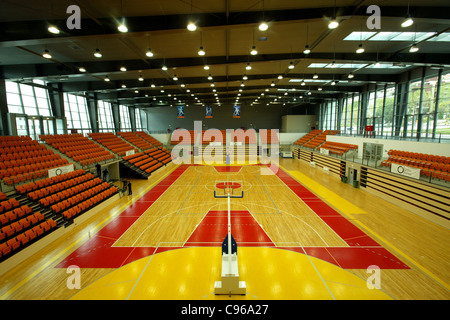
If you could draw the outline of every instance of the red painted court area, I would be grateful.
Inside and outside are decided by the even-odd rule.
[[[185,244],[185,246],[220,246],[228,231],[228,211],[209,211],[208,213],[198,226]],[[238,245],[239,246],[275,246],[274,244],[251,214],[247,211],[230,211],[232,230],[232,234]]]
[[[327,224],[347,243],[348,247],[304,247],[300,246],[286,247],[277,247],[254,218],[248,211],[231,211],[232,234],[239,246],[250,246],[275,247],[280,249],[289,250],[319,258],[345,269],[365,269],[370,265],[376,265],[382,269],[409,269],[409,267],[323,201],[280,168],[274,173]],[[113,247],[114,242],[164,193],[190,165],[181,165],[164,179],[125,210],[97,233],[57,265],[56,268],[66,268],[71,265],[76,265],[82,268],[118,268],[126,264],[150,255],[169,250],[178,249],[182,247]],[[183,247],[202,246],[215,246],[220,247],[227,233],[227,211],[209,211],[185,243]]]

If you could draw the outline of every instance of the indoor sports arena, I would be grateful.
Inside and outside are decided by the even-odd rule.
[[[318,0],[109,0],[1,0],[0,21],[0,299],[5,300],[155,300],[184,301],[174,314],[202,314],[196,306],[217,303],[244,303],[253,311],[271,310],[271,302],[301,300],[450,300],[450,273],[450,2],[439,0]]]

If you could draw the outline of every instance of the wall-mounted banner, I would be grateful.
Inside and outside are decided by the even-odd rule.
[[[177,106],[177,118],[184,118],[184,106]]]
[[[48,177],[51,177],[49,178],[56,176],[66,173],[74,171],[74,166],[73,164],[69,164],[69,165],[53,168],[48,170]]]
[[[416,179],[420,179],[420,170],[422,169],[410,167],[403,165],[392,163],[391,164],[391,172],[406,176],[412,178]]]
[[[240,106],[234,106],[233,109],[233,118],[240,118]]]
[[[205,109],[205,118],[213,118],[213,111],[212,106],[206,106]]]

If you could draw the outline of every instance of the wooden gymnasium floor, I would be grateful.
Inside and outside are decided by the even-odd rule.
[[[176,166],[172,163],[160,170],[148,180],[133,180],[133,196],[125,196],[104,207],[101,211],[0,277],[0,297],[4,299],[225,299],[449,299],[450,231],[363,191],[341,183],[336,176],[328,175],[297,160],[281,159],[279,171],[260,165],[225,166],[187,165]],[[215,180],[243,181],[244,198],[231,200],[233,237],[237,240],[240,277],[247,283],[247,294],[243,296],[214,296],[214,282],[220,279],[221,266],[220,245],[226,233],[226,199],[213,198]],[[73,265],[81,267],[81,289],[67,288],[67,267]],[[380,267],[380,289],[368,289],[367,280],[371,275],[366,270],[371,264]]]

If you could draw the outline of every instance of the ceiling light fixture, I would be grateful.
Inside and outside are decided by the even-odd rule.
[[[178,80],[178,77],[175,75],[174,74],[173,80],[176,81]]]
[[[252,68],[250,63],[249,62],[246,66],[246,70],[251,70]]]
[[[313,76],[313,79],[318,79],[319,77],[317,73],[316,72]]]
[[[195,31],[197,28],[196,24],[193,22],[189,22],[187,26],[187,29],[190,31]]]
[[[349,79],[355,78],[354,77],[353,73],[349,73],[348,76]]]
[[[141,74],[138,80],[140,81],[144,81],[144,79]]]
[[[125,33],[128,32],[128,28],[127,27],[124,23],[120,23],[117,28],[119,32]]]
[[[48,27],[48,31],[53,34],[59,34],[60,32],[60,31],[57,27],[53,25],[49,25]]]
[[[303,52],[305,55],[309,54],[311,51],[309,47],[309,45],[305,45],[305,48]]]
[[[207,79],[210,80],[214,79],[213,78],[210,73]]]
[[[149,57],[153,57],[154,55],[154,54],[150,48],[149,47],[146,53],[146,56]]]
[[[47,59],[51,59],[52,57],[50,53],[47,49],[45,49],[43,54],[42,55],[43,57]]]
[[[248,79],[247,75],[244,75],[243,78],[243,80],[247,80]]]
[[[109,82],[110,80],[108,76],[105,76],[104,81]]]
[[[97,47],[94,53],[94,56],[97,58],[101,58],[102,56],[102,55],[99,49]]]
[[[278,75],[277,79],[281,80],[282,78],[283,80],[283,76],[282,75]]]
[[[204,70],[209,70],[210,68],[210,66],[209,65],[205,65],[204,68]]]
[[[125,66],[121,66],[120,69],[120,71],[124,72],[128,70],[127,69]]]
[[[260,31],[266,31],[268,28],[269,27],[267,23],[265,22],[261,22],[258,28],[259,28]]]
[[[78,70],[80,71],[78,72],[83,72],[83,73],[87,71],[85,68],[86,67],[80,66]]]
[[[407,10],[407,14],[404,20],[402,21],[401,26],[402,27],[404,28],[409,27],[414,24],[414,20],[412,19],[410,15],[409,10],[410,1],[408,1]]]
[[[362,44],[359,44],[358,49],[357,47],[356,53],[360,54],[364,52],[365,51]]]
[[[329,22],[328,27],[330,29],[335,29],[339,26],[339,22],[335,19],[333,19]]]
[[[166,65],[163,65],[162,68],[163,71],[167,71],[168,69]]]
[[[409,52],[413,53],[419,51],[419,48],[418,48],[416,43],[415,43],[410,47]]]
[[[295,66],[294,65],[292,61],[291,61],[288,67],[290,69],[294,69]]]
[[[256,50],[256,45],[255,47],[253,44],[252,49],[250,52],[251,55],[255,55],[259,52]]]
[[[198,55],[203,56],[205,55],[205,50],[204,52],[203,46],[200,46],[198,53]]]

